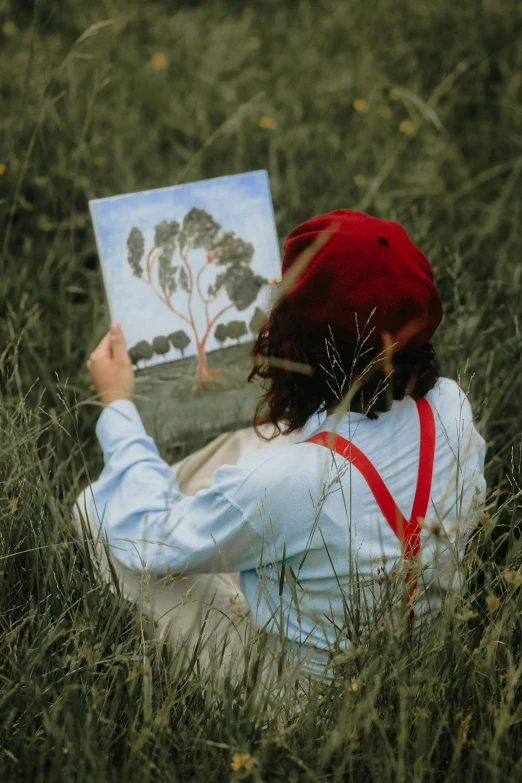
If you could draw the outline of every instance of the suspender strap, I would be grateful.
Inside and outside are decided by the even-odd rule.
[[[435,447],[435,422],[432,409],[426,398],[416,401],[420,424],[420,448],[419,465],[415,495],[410,520],[405,518],[375,467],[362,451],[348,440],[332,432],[320,432],[305,441],[315,443],[334,450],[353,464],[360,472],[366,481],[383,515],[402,545],[405,558],[410,558],[418,554],[420,547],[420,531],[419,518],[425,519],[428,507],[431,489]],[[417,582],[414,571],[410,570],[405,579],[406,586],[411,580],[412,582],[408,591],[409,615],[410,630],[413,622],[413,608],[411,604]]]
[[[435,421],[432,409],[429,403],[425,398],[416,402],[420,423],[420,453],[417,483],[411,518],[418,529],[418,518],[425,519],[427,513],[431,490],[435,450]],[[414,556],[418,553],[420,546],[419,538],[420,534],[419,528],[413,554]]]

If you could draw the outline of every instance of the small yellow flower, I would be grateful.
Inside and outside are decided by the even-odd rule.
[[[378,113],[381,118],[383,118],[388,119],[392,117],[392,113],[391,109],[387,106],[383,106],[379,108]]]
[[[19,498],[12,498],[8,500],[8,502],[11,508],[11,511],[14,512],[18,509],[19,502],[20,502]]]
[[[354,107],[356,111],[366,113],[369,111],[369,107],[368,102],[362,99],[356,99],[353,104]]]
[[[351,685],[351,689],[354,693],[355,692],[358,690],[358,684],[355,682],[354,681]]]
[[[265,129],[269,129],[273,127],[274,123],[274,121],[272,117],[268,116],[262,116],[259,121],[259,124],[261,128]]]
[[[403,120],[400,124],[399,129],[401,132],[410,135],[412,134],[415,128],[414,124],[412,121],[408,120]]]
[[[353,177],[354,184],[358,187],[363,187],[367,184],[367,179],[364,175],[358,174]]]
[[[500,599],[498,596],[494,595],[489,595],[486,600],[488,607],[490,610],[494,610],[498,608],[500,604]]]
[[[14,36],[18,31],[18,29],[15,23],[11,21],[5,21],[2,28],[4,36],[10,37]]]
[[[102,167],[104,166],[106,161],[104,156],[100,155],[96,155],[93,160],[94,164],[98,167]]]
[[[156,53],[151,57],[151,62],[154,68],[158,69],[162,69],[166,67],[167,61],[166,56],[162,53]]]
[[[249,771],[252,769],[252,759],[250,754],[239,754],[235,753],[232,759],[231,765],[233,770],[237,771],[243,768]]]
[[[2,163],[0,165],[0,176],[4,175],[6,171],[6,165]]]
[[[505,572],[504,577],[505,581],[510,584],[517,585],[522,584],[522,573],[515,571],[512,570]]]

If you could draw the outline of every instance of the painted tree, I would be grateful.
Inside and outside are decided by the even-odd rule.
[[[258,334],[264,322],[266,315],[264,311],[257,306],[249,323],[249,329],[254,335]]]
[[[168,336],[170,341],[175,349],[179,350],[183,358],[184,355],[184,351],[191,341],[190,337],[186,333],[184,330],[179,330],[172,333]]]
[[[168,354],[171,349],[171,345],[168,337],[159,335],[153,338],[152,343],[152,347],[155,354],[163,356],[164,361],[166,354]]]
[[[147,361],[151,359],[154,355],[154,351],[152,346],[149,342],[145,340],[141,340],[132,348],[133,356],[136,361],[136,367],[141,359],[144,361],[145,366],[147,366]]]
[[[227,336],[232,339],[235,339],[238,345],[240,344],[240,338],[247,334],[247,327],[245,321],[233,320],[226,324],[225,328]]]
[[[219,343],[221,348],[223,347],[224,343],[229,336],[227,332],[225,324],[221,323],[216,327],[214,334],[215,339]]]
[[[138,227],[131,228],[127,241],[127,258],[134,275],[150,286],[158,298],[174,315],[188,326],[193,336],[196,348],[198,379],[203,382],[215,377],[216,373],[208,368],[205,352],[206,343],[212,331],[225,312],[235,308],[238,312],[247,309],[257,298],[260,288],[259,282],[251,267],[254,250],[254,246],[231,231],[222,231],[221,225],[205,210],[194,207],[185,216],[181,224],[175,220],[164,220],[156,225],[153,246],[146,252],[144,235]],[[206,320],[203,325],[198,325],[194,316],[194,305],[197,298],[201,301]],[[180,289],[186,294],[186,308],[175,307],[171,298]],[[196,250],[204,251],[204,261],[197,266],[191,253]],[[213,271],[214,275],[210,280],[209,273]]]
[[[132,365],[137,367],[139,359],[140,359],[139,352],[136,351],[135,346],[134,346],[128,349],[128,355],[131,361]]]

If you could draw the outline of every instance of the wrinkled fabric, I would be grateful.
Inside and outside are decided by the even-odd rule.
[[[160,456],[154,441],[146,433],[134,403],[123,399],[110,404],[100,416],[95,430],[104,453],[105,467],[93,486],[93,515],[101,522],[113,553],[128,569],[177,574],[240,572],[240,587],[248,602],[255,626],[277,631],[281,623],[289,641],[317,649],[316,663],[309,667],[314,674],[327,662],[326,653],[344,624],[346,608],[359,604],[370,615],[387,590],[383,570],[396,581],[398,605],[401,597],[399,572],[403,565],[399,541],[383,517],[372,494],[360,473],[340,456],[316,444],[301,442],[318,430],[334,431],[353,442],[374,464],[404,515],[409,518],[415,492],[419,454],[419,421],[414,401],[408,396],[374,421],[359,413],[313,417],[293,443],[280,437],[272,444],[241,456],[236,464],[218,466],[210,487],[198,490],[194,496],[183,495],[169,465]],[[474,426],[469,400],[454,381],[442,378],[426,396],[435,413],[436,444],[431,498],[421,538],[421,572],[418,578],[417,619],[437,616],[446,597],[458,593],[463,581],[461,564],[465,545],[483,505],[486,488],[484,476],[485,443]],[[280,579],[283,552],[285,556],[285,575]]]

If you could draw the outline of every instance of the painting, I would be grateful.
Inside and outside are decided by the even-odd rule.
[[[249,388],[245,382],[250,368],[249,350],[269,308],[282,269],[267,171],[257,171],[175,186],[89,201],[111,319],[122,324],[128,351],[136,371],[136,387],[141,396],[136,402],[149,429],[157,427],[156,418],[163,402],[160,439],[168,440],[189,432],[218,430],[250,421],[258,388]]]

